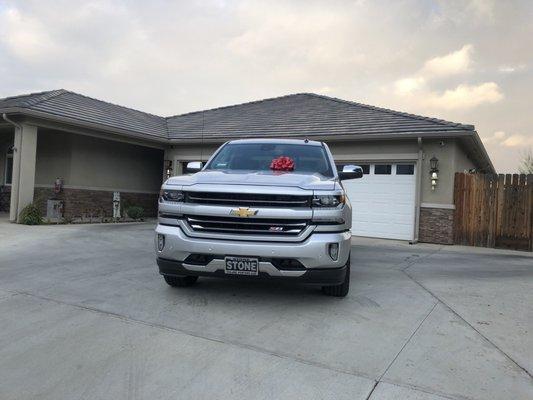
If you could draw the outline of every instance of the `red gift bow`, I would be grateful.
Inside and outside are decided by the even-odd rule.
[[[293,171],[294,169],[294,162],[290,157],[284,156],[280,156],[280,157],[273,159],[270,165],[270,169],[274,170],[275,171]]]

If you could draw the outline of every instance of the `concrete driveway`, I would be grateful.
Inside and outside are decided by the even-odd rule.
[[[10,399],[351,399],[431,399],[533,399],[533,258],[527,253],[458,247],[445,247],[363,239],[355,240],[352,252],[352,288],[346,299],[324,297],[317,288],[265,283],[247,283],[203,278],[194,288],[175,289],[168,287],[157,273],[152,246],[153,223],[105,225],[27,227],[0,223],[0,399]]]

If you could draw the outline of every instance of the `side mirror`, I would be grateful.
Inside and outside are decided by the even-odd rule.
[[[363,176],[363,171],[361,167],[353,165],[346,165],[345,167],[344,165],[342,172],[338,173],[340,181],[341,180],[346,180],[362,178]]]
[[[196,161],[192,161],[194,162],[188,162],[187,167],[187,172],[190,173],[194,173],[199,172],[202,168],[202,162]]]

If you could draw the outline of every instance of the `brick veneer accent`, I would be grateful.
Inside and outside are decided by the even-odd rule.
[[[4,186],[0,187],[0,212],[9,212],[10,208],[10,204],[11,186]]]
[[[58,199],[64,201],[64,216],[72,218],[93,216],[94,217],[112,217],[113,213],[113,192],[107,191],[76,189],[72,189],[64,188],[61,193],[55,194],[52,188],[35,188],[34,200],[40,204],[44,215],[46,215],[46,201],[50,199]],[[143,207],[145,216],[154,218],[157,214],[157,194],[124,192],[121,192],[121,200],[122,206],[139,206]]]
[[[419,233],[419,242],[445,244],[453,244],[453,231],[454,211],[453,209],[431,208],[420,208]]]

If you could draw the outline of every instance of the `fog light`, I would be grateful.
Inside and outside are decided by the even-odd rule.
[[[158,234],[157,237],[157,242],[158,250],[161,251],[162,251],[165,245],[165,236],[162,234]]]
[[[339,244],[337,243],[330,243],[328,248],[329,252],[329,254],[332,260],[337,261],[339,253]]]

